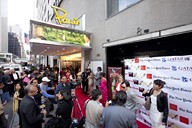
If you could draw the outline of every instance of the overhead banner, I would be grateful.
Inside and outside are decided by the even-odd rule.
[[[142,91],[145,90],[151,89],[153,85],[153,80],[158,79],[160,79],[166,82],[166,84],[163,90],[166,94],[167,93],[169,105],[169,111],[168,126],[166,127],[175,128],[191,128],[192,126],[192,108],[191,110],[192,102],[192,55],[187,55],[189,56],[178,56],[160,57],[144,58],[126,59],[125,62],[125,78],[130,81],[131,86],[138,96],[139,97],[144,101],[144,97],[142,95]],[[144,106],[143,108],[142,108],[138,111],[137,115],[137,119],[150,127],[149,111],[145,110]]]

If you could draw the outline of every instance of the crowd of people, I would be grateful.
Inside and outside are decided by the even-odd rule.
[[[136,119],[136,113],[144,104],[142,100],[135,94],[130,85],[129,81],[125,80],[121,73],[117,77],[117,82],[115,88],[115,96],[109,101],[107,84],[107,80],[104,72],[102,72],[102,67],[97,67],[97,72],[95,75],[91,69],[85,69],[82,73],[79,67],[73,68],[71,67],[63,68],[59,72],[59,68],[55,66],[51,68],[42,66],[37,69],[26,71],[21,74],[16,73],[14,70],[6,70],[0,69],[0,128],[7,128],[8,124],[4,114],[3,107],[6,103],[10,101],[11,97],[13,97],[13,112],[18,113],[20,120],[19,124],[20,128],[41,128],[44,121],[45,123],[44,117],[54,119],[59,118],[60,123],[56,123],[49,121],[45,124],[45,128],[56,127],[70,128],[72,125],[72,114],[74,103],[73,104],[74,90],[76,88],[82,88],[82,93],[89,96],[91,98],[85,102],[85,110],[86,116],[85,127],[88,128],[137,128]],[[154,80],[153,88],[150,90],[143,91],[143,96],[151,96],[151,102],[150,115],[153,128],[163,128],[167,124],[168,112],[168,104],[167,97],[161,89],[164,87],[165,82],[161,80]],[[54,109],[54,104],[57,105],[56,111],[54,115],[49,113]],[[61,123],[63,125],[58,126]]]

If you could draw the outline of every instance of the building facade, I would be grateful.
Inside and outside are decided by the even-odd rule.
[[[7,14],[8,16],[7,11],[7,1],[3,0],[0,0],[0,52],[2,52],[7,53],[8,51],[8,19]]]
[[[26,58],[26,54],[24,49],[24,45],[28,45],[29,44],[24,44],[23,37],[24,39],[24,35],[21,28],[18,24],[10,26],[9,27],[9,31],[8,36],[12,38],[14,38],[10,35],[13,35],[17,38],[21,48],[20,47],[20,52],[22,53],[17,53],[18,55],[17,56],[24,58]],[[9,40],[9,47],[10,45],[10,38]],[[15,44],[16,47],[18,44]],[[13,52],[15,52],[14,50]],[[10,53],[12,53],[11,51]],[[10,52],[10,49],[9,50]]]
[[[21,48],[20,43],[18,39],[16,34],[14,33],[9,32],[8,35],[8,52],[13,54],[19,57],[20,59],[21,57]]]
[[[64,9],[68,12],[67,17],[68,19],[72,19],[76,17],[80,19],[83,16],[85,20],[84,24],[85,28],[83,31],[91,32],[93,36],[92,35],[91,44],[92,50],[86,51],[84,52],[85,62],[91,60],[99,60],[103,61],[104,66],[104,71],[106,71],[106,67],[111,66],[122,66],[122,59],[146,56],[175,55],[191,54],[188,44],[189,46],[190,42],[186,39],[191,40],[192,7],[192,0],[179,1],[181,0],[168,1],[160,0],[156,1],[152,0],[102,0],[95,1],[85,0],[84,1],[78,0],[72,1],[66,0],[62,0],[58,3],[59,7]],[[49,1],[49,4],[40,4],[44,6],[40,11],[45,13],[40,13],[40,19],[54,23],[57,23],[55,19],[55,15],[52,16],[52,12],[47,9],[56,1]],[[62,24],[62,26],[71,27],[68,25]],[[46,12],[51,14],[48,18]],[[49,7],[44,7],[46,5]],[[58,13],[61,15],[63,13]]]

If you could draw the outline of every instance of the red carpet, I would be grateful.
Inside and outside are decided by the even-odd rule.
[[[75,94],[77,98],[75,99],[74,100],[74,105],[73,114],[73,118],[81,119],[80,118],[82,117],[82,113],[84,117],[85,115],[84,104],[87,99],[89,99],[89,96],[87,94],[83,94],[82,91],[82,89],[80,88],[76,88],[75,90]]]
[[[75,99],[74,100],[74,107],[73,111],[74,110],[73,114],[73,118],[75,118],[80,119],[82,116],[82,114],[85,116],[84,104],[87,99],[89,99],[89,96],[85,94],[82,93],[82,89],[80,88],[76,88],[75,90],[75,94],[77,98]],[[137,120],[138,128],[151,128],[149,127],[138,121]]]

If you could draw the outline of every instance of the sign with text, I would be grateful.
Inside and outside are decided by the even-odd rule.
[[[72,19],[74,20],[67,19],[67,13],[68,15],[67,11],[61,8],[54,6],[51,7],[54,9],[55,16],[56,14],[55,18],[58,22],[60,24],[69,24],[76,25],[80,25],[80,20],[79,20],[76,18]],[[63,15],[59,16],[58,11],[64,12],[63,13]]]
[[[158,57],[146,58],[126,59],[125,62],[125,78],[130,81],[131,86],[135,91],[140,98],[144,100],[144,98],[142,95],[143,90],[147,90],[153,87],[153,80],[158,79],[160,79],[166,82],[166,84],[163,90],[167,95],[168,97],[169,106],[169,110],[168,127],[175,128],[191,128],[192,126],[192,108],[191,110],[192,102],[192,55],[187,55],[189,56],[180,56]],[[138,111],[137,115],[137,119],[150,126],[149,112],[143,108]]]

